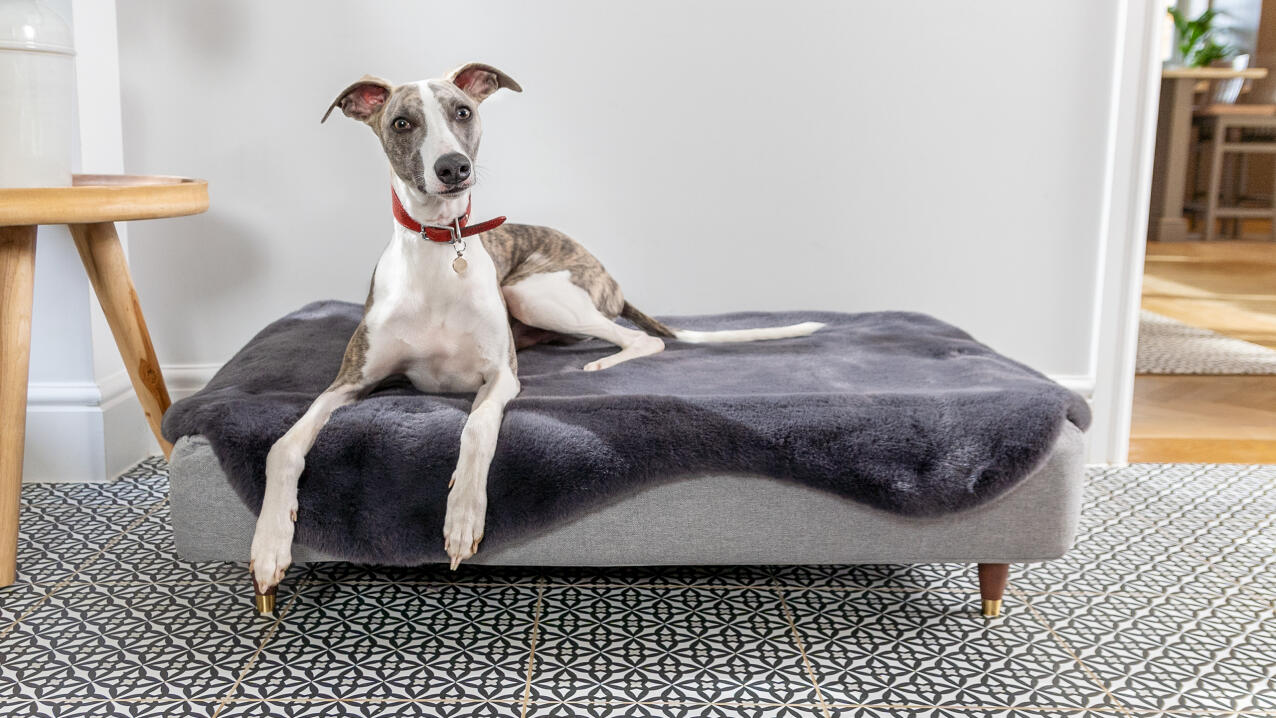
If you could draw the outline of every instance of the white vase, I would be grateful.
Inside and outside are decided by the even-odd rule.
[[[1243,78],[1212,81],[1210,88],[1210,96],[1209,103],[1214,104],[1236,104],[1245,83]],[[1244,70],[1248,68],[1250,59],[1250,54],[1242,54],[1227,60],[1216,61],[1212,66],[1221,67],[1237,70]]]
[[[67,186],[71,184],[72,118],[75,69],[72,31],[67,23],[45,4],[36,0],[0,0],[0,187]]]

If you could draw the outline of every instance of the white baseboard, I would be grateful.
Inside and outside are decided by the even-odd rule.
[[[189,396],[203,388],[220,368],[222,364],[176,364],[163,366],[162,370],[169,390],[170,396],[174,401]]]
[[[23,478],[25,482],[72,481],[108,481],[105,457],[104,422],[102,414],[98,406],[44,404],[35,406],[29,403],[26,416],[25,450],[23,460]]]
[[[1053,375],[1049,378],[1076,393],[1088,401],[1092,401],[1097,381],[1096,377],[1087,375]]]
[[[140,404],[136,399],[126,373],[120,372],[123,379],[123,386],[108,397],[104,390],[104,399],[99,408],[103,416],[105,473],[108,479],[112,479],[130,468],[143,458],[161,453],[159,445],[151,432]]]
[[[28,391],[23,476],[25,481],[102,481],[107,479],[103,422],[99,406],[101,393],[96,383],[43,382],[29,384]]]
[[[112,480],[142,459],[159,453],[159,446],[151,432],[127,374],[121,371],[105,378],[99,383],[33,383],[29,385],[23,477],[26,482],[87,482]],[[189,396],[204,386],[221,365],[175,365],[162,367],[173,400]]]

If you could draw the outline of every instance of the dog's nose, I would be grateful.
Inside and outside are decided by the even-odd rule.
[[[471,173],[471,164],[468,158],[460,153],[449,153],[439,158],[434,165],[434,170],[439,180],[448,185],[457,184],[467,179]]]

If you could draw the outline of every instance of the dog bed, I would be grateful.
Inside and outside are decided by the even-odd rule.
[[[523,393],[508,405],[489,479],[487,531],[480,553],[508,551],[526,540],[694,476],[764,477],[763,485],[801,485],[803,496],[834,496],[885,514],[925,520],[974,509],[1005,494],[1028,476],[1040,476],[1066,438],[1069,476],[1079,469],[1079,436],[1090,420],[1083,399],[1023,365],[1001,356],[954,327],[923,314],[896,312],[856,314],[785,312],[666,318],[669,325],[694,329],[730,329],[819,321],[828,325],[810,337],[744,344],[696,345],[670,342],[665,352],[598,372],[580,372],[580,366],[615,349],[596,340],[565,346],[540,346],[518,353]],[[388,382],[363,401],[336,411],[312,448],[300,484],[296,542],[327,558],[405,566],[443,559],[441,531],[447,484],[457,458],[459,437],[472,397],[467,395],[421,395],[402,382]],[[261,502],[266,452],[336,375],[346,343],[361,315],[360,305],[320,301],[284,317],[258,334],[197,394],[175,404],[164,417],[164,435],[175,443],[186,436],[206,443],[237,496],[255,513]]]

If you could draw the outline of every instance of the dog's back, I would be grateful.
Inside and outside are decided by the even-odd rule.
[[[572,283],[584,289],[600,312],[610,320],[620,315],[624,305],[624,299],[618,284],[607,272],[600,261],[585,249],[582,245],[561,232],[547,227],[517,224],[506,224],[481,235],[481,241],[496,265],[498,281],[502,287],[511,286],[533,275],[566,271]]]

